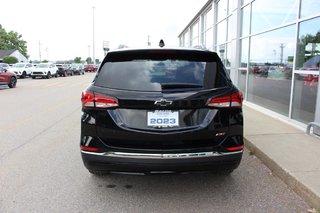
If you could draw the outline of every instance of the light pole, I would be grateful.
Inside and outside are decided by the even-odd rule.
[[[40,45],[41,47],[40,39],[38,43],[39,45],[39,61],[41,64],[41,50]]]
[[[95,64],[95,25],[94,27],[95,22],[94,17],[94,13],[95,7],[94,6],[92,7],[93,11],[93,47],[92,45],[93,53],[93,64]]]
[[[47,56],[47,61],[49,61],[49,51],[48,47],[44,50],[46,50]]]
[[[91,46],[89,44],[88,46],[88,57],[91,58],[90,51]]]

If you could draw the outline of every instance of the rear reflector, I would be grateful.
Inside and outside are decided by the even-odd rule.
[[[118,106],[118,102],[116,98],[111,97],[95,93],[94,95],[93,93],[84,91],[83,93],[82,91],[82,97],[81,99],[83,108],[94,108],[103,109],[116,107]]]
[[[244,146],[236,146],[234,147],[226,147],[224,148],[228,151],[238,151],[243,150]]]
[[[94,147],[82,146],[83,145],[80,146],[81,150],[85,151],[96,152],[100,149]]]
[[[216,98],[212,98],[208,100],[207,106],[217,108],[223,108],[236,107],[240,107],[242,106],[243,96],[241,92],[240,91],[235,93],[234,93],[230,95],[218,97]]]

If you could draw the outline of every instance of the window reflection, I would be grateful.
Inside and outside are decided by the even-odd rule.
[[[296,14],[298,2],[300,0],[267,0],[269,1],[263,0],[257,0],[252,3],[252,22],[251,33],[255,33],[266,30],[279,25],[283,25],[289,22],[296,20]]]
[[[318,83],[319,75],[303,74],[295,74],[294,93],[293,99],[292,118],[302,122],[305,123],[313,122],[314,120],[316,102]]]
[[[228,67],[232,66],[231,65],[231,56],[232,52],[231,43],[230,41],[227,45],[227,49],[226,60],[225,66]]]
[[[305,17],[314,15],[320,12],[320,7],[319,0],[302,0],[301,4],[301,8],[300,17]]]
[[[289,108],[291,85],[293,62],[294,47],[295,41],[293,36],[295,31],[295,26],[293,25],[288,27],[251,37],[249,77],[248,88],[248,100],[263,106],[284,115],[288,116]]]
[[[224,44],[220,44],[222,45],[218,45],[217,48],[217,52],[221,60],[226,67],[226,45]]]
[[[246,82],[247,70],[239,70],[238,73],[238,87],[243,93],[243,95],[245,95],[246,89]]]
[[[243,39],[241,41],[241,58],[240,63],[241,61],[240,67],[247,67],[248,59],[248,53],[249,43],[249,39],[247,38]]]
[[[320,18],[316,18],[303,22],[301,22],[299,28],[299,37],[297,47],[297,56],[296,65],[297,69],[312,70],[319,70],[320,68]]]

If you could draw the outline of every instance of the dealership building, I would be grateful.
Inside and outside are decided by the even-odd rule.
[[[319,0],[209,0],[182,31],[179,36],[180,46],[189,47],[200,45],[210,50],[217,52],[225,65],[233,81],[243,93],[246,101],[249,105],[304,127],[311,122],[320,122],[320,92],[318,92],[318,82],[320,67],[320,7]]]

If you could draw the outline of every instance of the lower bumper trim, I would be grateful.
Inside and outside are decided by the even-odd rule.
[[[99,153],[83,151],[81,149],[81,153],[86,154],[99,156],[112,157],[125,158],[146,159],[181,159],[198,158],[215,157],[239,154],[243,152],[243,150],[231,152],[206,152],[186,153],[164,153],[160,154],[156,153],[135,153],[115,152],[107,152]]]

